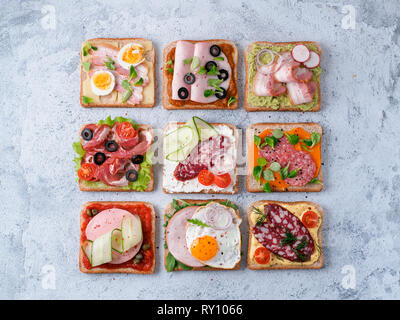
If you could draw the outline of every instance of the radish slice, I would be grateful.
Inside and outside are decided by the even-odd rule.
[[[294,60],[298,62],[303,63],[309,60],[310,56],[310,50],[304,45],[301,44],[299,45],[294,46],[291,53]]]
[[[314,51],[311,51],[309,60],[307,60],[304,64],[304,66],[310,69],[319,66],[320,62],[320,55]]]

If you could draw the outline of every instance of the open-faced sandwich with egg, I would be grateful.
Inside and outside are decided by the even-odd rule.
[[[168,272],[182,270],[235,270],[239,268],[241,259],[241,237],[240,228],[241,220],[237,206],[228,200],[190,200],[186,199],[184,200],[175,200],[167,206],[164,212],[165,244],[165,267]]]
[[[146,202],[88,202],[82,206],[80,217],[80,242],[79,265],[80,270],[85,273],[128,273],[149,274],[154,272],[155,262],[155,214],[153,206]]]
[[[164,128],[163,135],[163,190],[167,193],[210,193],[233,194],[238,193],[237,155],[238,145],[238,133],[236,127],[230,124],[222,123],[209,123],[197,117],[193,117],[186,123],[170,123]]]
[[[280,192],[287,191],[316,192],[322,190],[321,149],[322,129],[320,125],[315,123],[259,123],[251,125],[246,132],[248,151],[248,159],[247,188],[248,192]]]
[[[225,109],[230,110],[238,108],[237,70],[238,54],[237,48],[233,42],[226,40],[205,40],[201,41],[183,40],[172,42],[165,47],[163,53],[163,104],[166,109]]]
[[[250,205],[247,212],[249,227],[249,238],[247,262],[250,269],[316,269],[321,268],[323,264],[322,241],[321,230],[322,232],[323,210],[317,203],[307,201],[297,202],[282,202],[265,200],[263,201],[258,201]]]
[[[80,141],[73,143],[73,148],[77,155],[74,160],[79,182],[79,186],[82,191],[152,191],[154,183],[153,176],[152,158],[153,152],[151,149],[153,138],[153,131],[150,126],[142,124],[138,125],[131,119],[120,117],[113,119],[109,117],[98,122],[85,125],[81,128],[79,133]]]
[[[320,79],[321,69],[320,65],[321,53],[321,48],[319,44],[315,42],[306,41],[300,42],[290,42],[276,43],[260,41],[249,44],[245,52],[246,75],[245,98],[245,109],[248,111],[319,111],[321,103]]]
[[[81,105],[85,107],[153,107],[155,100],[155,72],[154,68],[155,58],[155,54],[152,42],[149,40],[141,38],[130,38],[116,39],[96,38],[83,42],[81,50],[81,90],[80,97]]]

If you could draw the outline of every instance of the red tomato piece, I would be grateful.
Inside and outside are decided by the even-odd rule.
[[[90,163],[85,163],[83,164],[82,164],[78,171],[78,177],[83,180],[89,181],[93,179],[96,171],[96,167],[94,164]]]
[[[214,182],[217,186],[221,188],[225,188],[229,186],[231,183],[231,178],[229,173],[226,173],[222,175],[216,175],[214,181]]]
[[[302,223],[308,228],[315,228],[318,224],[319,217],[318,216],[314,211],[306,211],[302,216]]]
[[[214,181],[214,174],[207,170],[201,170],[198,175],[198,180],[202,185],[207,186],[211,185]]]
[[[116,132],[119,137],[127,139],[132,138],[136,136],[137,132],[133,127],[131,123],[127,121],[121,123],[117,123],[116,130]]]
[[[267,264],[270,260],[270,251],[264,247],[260,247],[255,250],[254,257],[255,261],[259,264]]]

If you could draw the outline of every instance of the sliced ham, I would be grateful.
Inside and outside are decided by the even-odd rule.
[[[286,91],[286,87],[281,84],[282,83],[276,82],[275,83],[274,77],[272,73],[266,74],[259,72],[257,72],[254,78],[253,83],[253,92],[258,96],[278,96],[284,94]]]
[[[184,60],[192,58],[194,53],[194,44],[190,42],[186,41],[178,41],[176,47],[175,52],[174,71],[172,83],[172,99],[177,100],[182,100],[178,95],[178,90],[183,87],[189,91],[189,98],[190,94],[191,85],[184,83],[184,77],[190,70],[190,64],[185,64]]]
[[[312,102],[314,96],[316,91],[316,86],[315,82],[311,81],[306,83],[298,82],[290,82],[286,84],[291,104],[293,105],[297,105]]]
[[[197,211],[197,207],[187,207],[175,213],[173,217],[169,221],[166,230],[166,241],[168,249],[175,259],[186,265],[193,267],[201,267],[205,265],[193,257],[190,253],[186,243],[186,230],[187,220],[192,218],[193,214]]]
[[[126,216],[133,216],[131,213],[125,210],[113,208],[101,211],[95,216],[91,219],[87,226],[85,231],[87,239],[93,241],[99,237],[117,228],[121,228],[122,219]],[[121,254],[114,250],[112,252],[112,259],[111,264],[120,264],[130,260],[139,252],[142,244],[142,240],[140,243],[125,252]]]

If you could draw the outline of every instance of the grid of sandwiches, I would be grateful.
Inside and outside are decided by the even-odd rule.
[[[248,193],[265,193],[266,199],[248,204],[246,210],[247,220],[241,214],[242,209],[233,200],[239,192],[239,176],[238,161],[241,143],[239,129],[233,124],[219,122],[215,123],[196,116],[165,124],[158,142],[162,163],[160,170],[153,170],[155,139],[152,127],[138,119],[121,116],[113,118],[109,117],[82,124],[77,133],[77,140],[73,143],[75,170],[79,189],[88,192],[144,192],[143,201],[93,201],[83,204],[80,215],[79,269],[85,273],[121,273],[152,274],[156,268],[156,249],[164,247],[164,267],[167,272],[207,270],[239,270],[244,251],[243,247],[241,225],[247,223],[248,244],[247,249],[247,267],[252,270],[287,269],[315,269],[323,267],[322,226],[324,212],[319,204],[309,201],[288,202],[267,200],[270,192],[320,192],[323,187],[322,166],[322,127],[316,123],[251,123],[246,130],[246,188]],[[246,111],[282,111],[315,112],[321,107],[320,74],[321,47],[318,43],[309,41],[278,43],[259,41],[247,45],[244,56],[246,71],[244,105]],[[162,58],[162,105],[167,110],[191,109],[232,110],[239,108],[237,67],[239,56],[235,43],[227,40],[215,39],[211,40],[180,40],[172,42],[164,48]],[[83,42],[80,53],[81,63],[81,79],[80,102],[84,108],[105,107],[150,108],[155,106],[155,51],[151,40],[140,38],[106,39],[97,38]],[[163,193],[171,194],[171,202],[165,205],[163,217],[163,245],[155,244],[156,212],[146,195],[154,190],[154,178],[160,176]],[[220,199],[211,196],[207,199],[181,198],[185,194],[218,194]],[[232,195],[232,200],[224,199],[225,195]]]

